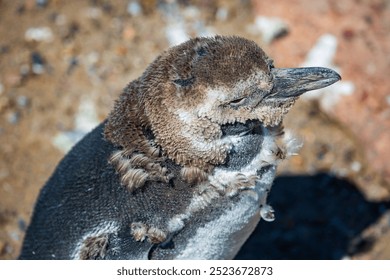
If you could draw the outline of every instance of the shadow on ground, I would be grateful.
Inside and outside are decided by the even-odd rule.
[[[321,173],[313,176],[281,176],[276,179],[269,198],[269,202],[273,207],[276,213],[276,220],[271,223],[261,221],[255,231],[242,248],[235,259],[340,259],[347,255],[358,253],[370,248],[372,241],[368,240],[361,240],[357,238],[362,231],[377,220],[389,206],[389,204],[368,202],[351,182],[326,173]]]

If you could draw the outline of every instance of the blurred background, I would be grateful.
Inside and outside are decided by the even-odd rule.
[[[160,52],[171,46],[196,36],[225,35],[239,35],[255,41],[274,59],[276,67],[320,66],[331,67],[341,73],[342,81],[324,90],[305,94],[285,119],[285,127],[303,139],[304,145],[299,155],[282,164],[270,196],[270,201],[276,212],[276,220],[270,224],[262,221],[236,258],[243,259],[390,259],[390,148],[390,54],[390,0],[282,0],[276,1],[254,0],[229,1],[183,0],[120,0],[116,1],[96,0],[71,1],[51,0],[0,0],[0,259],[16,259],[39,191],[65,153],[83,136],[106,117],[116,99],[128,82],[138,77]]]

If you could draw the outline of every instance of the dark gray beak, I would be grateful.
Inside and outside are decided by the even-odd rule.
[[[309,91],[326,87],[340,80],[341,78],[339,74],[332,70],[327,68],[317,67],[308,67],[306,68],[273,68],[271,71],[274,77],[274,86],[269,96],[269,97],[286,98],[292,97],[296,97],[308,91]]]

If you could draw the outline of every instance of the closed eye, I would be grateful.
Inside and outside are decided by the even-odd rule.
[[[247,97],[244,97],[236,99],[232,101],[231,100],[229,104],[235,106],[239,106],[243,104],[245,102],[246,98]]]

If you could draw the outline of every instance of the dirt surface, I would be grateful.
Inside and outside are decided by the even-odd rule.
[[[220,34],[244,36],[257,42],[275,61],[276,67],[296,67],[303,63],[307,55],[320,36],[328,33],[334,35],[338,43],[334,63],[342,73],[343,80],[353,83],[354,91],[325,112],[319,100],[300,100],[286,118],[285,126],[303,139],[305,144],[299,155],[284,163],[279,170],[280,176],[271,192],[271,201],[278,218],[272,223],[261,223],[237,257],[247,259],[337,259],[344,258],[367,259],[390,259],[390,231],[389,204],[390,190],[386,176],[388,162],[385,153],[389,133],[386,129],[390,116],[390,92],[387,72],[389,68],[390,1],[383,0],[367,1],[362,0],[322,1],[299,0],[270,2],[266,1],[114,1],[42,1],[26,0],[14,1],[0,0],[0,259],[16,259],[38,192],[68,148],[82,135],[107,116],[115,99],[128,82],[139,76],[149,63],[163,50],[189,36]],[[285,22],[287,29],[267,44],[255,24],[258,16],[277,17]]]

